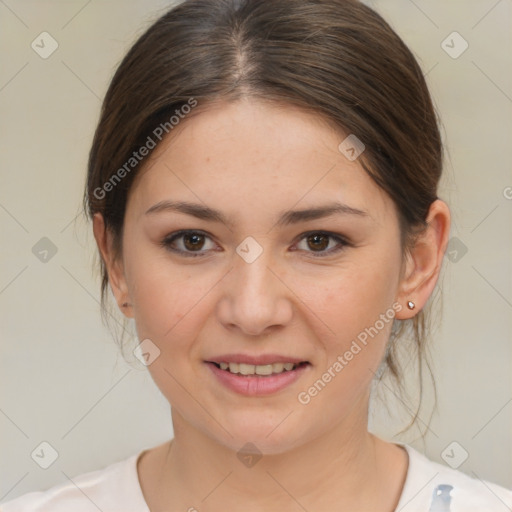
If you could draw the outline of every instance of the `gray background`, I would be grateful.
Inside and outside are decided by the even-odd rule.
[[[172,437],[169,407],[142,364],[125,362],[99,315],[99,278],[92,270],[95,250],[90,226],[79,213],[88,152],[103,96],[116,65],[137,36],[171,4],[162,0],[28,1],[0,0],[0,137],[1,159],[0,220],[2,231],[0,278],[1,355],[0,430],[0,501],[62,482],[80,473],[97,469]],[[382,386],[391,408],[397,408],[395,423],[377,402],[370,429],[388,439],[409,442],[437,462],[449,462],[471,475],[512,488],[512,391],[511,387],[512,315],[512,218],[511,127],[512,123],[511,0],[390,0],[370,2],[392,25],[419,58],[442,119],[447,156],[440,197],[450,202],[453,218],[450,247],[441,283],[443,320],[437,319],[432,352],[439,395],[438,408],[428,428],[432,393],[427,392],[418,425],[427,434],[423,443],[416,428],[399,437],[392,436],[403,427],[414,402],[401,403],[390,387]],[[46,31],[58,42],[58,49],[44,60],[30,45],[34,40],[43,52],[40,34]],[[32,452],[40,453],[43,441],[50,444],[59,456],[46,470]],[[470,46],[459,56],[464,40],[449,35],[456,30]],[[414,366],[407,367],[411,391],[415,382]],[[45,38],[44,52],[49,50],[50,40]],[[45,457],[53,451],[43,444]]]

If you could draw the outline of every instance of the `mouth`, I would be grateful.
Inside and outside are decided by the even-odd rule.
[[[229,357],[221,357],[214,361],[204,361],[215,381],[232,392],[250,397],[267,396],[280,392],[291,386],[305,374],[309,372],[312,365],[309,361],[302,361],[298,359],[267,356],[253,358],[240,355],[233,355]]]
[[[311,364],[307,361],[303,361],[298,363],[288,362],[284,363],[280,362],[258,365],[234,362],[223,362],[205,361],[221,370],[233,374],[245,377],[255,376],[262,377],[267,377],[293,371],[299,368]]]

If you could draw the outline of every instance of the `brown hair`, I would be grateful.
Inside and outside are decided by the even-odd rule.
[[[84,207],[91,217],[98,212],[104,216],[106,228],[111,232],[116,250],[121,251],[122,228],[127,198],[134,179],[144,163],[127,168],[126,164],[137,150],[148,142],[154,131],[193,99],[203,108],[216,101],[234,101],[244,96],[293,105],[314,113],[346,132],[357,136],[366,147],[359,161],[371,177],[393,200],[399,215],[404,255],[424,226],[429,207],[435,199],[442,168],[442,145],[436,115],[422,71],[411,52],[396,33],[374,10],[355,0],[187,0],[165,13],[136,41],[120,64],[107,91],[89,157]],[[422,360],[426,354],[426,326],[423,312],[419,312],[411,321],[396,321],[383,364],[401,387],[401,369],[396,352],[396,341],[409,327],[420,365],[420,387]],[[102,303],[104,307],[108,280],[105,265],[102,261]]]

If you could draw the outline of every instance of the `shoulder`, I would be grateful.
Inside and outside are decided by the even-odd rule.
[[[0,504],[0,512],[96,512],[100,511],[105,512],[150,512],[144,500],[137,474],[137,460],[143,451],[104,468],[78,475],[65,482],[56,485],[44,491],[30,492],[12,500]]]
[[[414,512],[438,510],[444,510],[452,512],[506,512],[512,509],[512,491],[500,486],[481,479],[476,476],[472,477],[462,472],[432,461],[409,445],[401,445],[406,449],[409,455],[409,467],[404,487],[397,507],[395,512]]]

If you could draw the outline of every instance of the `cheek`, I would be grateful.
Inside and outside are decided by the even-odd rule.
[[[313,280],[311,276],[301,277],[297,280],[297,290],[304,290],[303,301],[310,311],[310,321],[316,325],[314,329],[327,357],[322,366],[330,367],[339,355],[348,361],[343,370],[344,378],[369,380],[372,376],[368,369],[376,371],[382,359],[394,320],[395,312],[393,307],[398,279],[399,250],[393,254],[388,253],[383,257],[377,258],[371,251],[359,253],[359,257],[342,268],[328,270],[325,275],[318,276]]]
[[[393,323],[395,312],[393,308],[394,297],[390,290],[389,274],[384,274],[376,271],[364,271],[354,267],[350,272],[337,274],[324,282],[318,282],[314,288],[310,287],[307,305],[314,314],[310,314],[310,321],[316,325],[313,329],[325,356],[320,362],[312,379],[304,385],[298,398],[301,410],[312,417],[322,417],[324,422],[334,421],[339,415],[348,413],[358,399],[364,396],[382,361]],[[303,281],[304,290],[308,284]]]
[[[196,279],[184,268],[178,269],[165,258],[144,259],[142,254],[133,253],[134,259],[126,265],[130,291],[134,304],[136,332],[140,341],[148,339],[158,347],[160,353],[148,368],[154,381],[168,400],[174,404],[180,404],[180,397],[186,399],[179,383],[187,382],[187,389],[197,397],[200,393],[200,389],[195,389],[196,381],[191,375],[197,370],[190,362],[199,358],[198,347],[193,341],[197,338],[208,306],[206,298],[210,289],[214,286],[215,281],[204,274],[201,279]],[[151,261],[151,264],[143,264],[144,261]]]
[[[134,304],[135,320],[138,334],[140,339],[149,338],[160,346],[164,346],[167,339],[183,339],[178,334],[186,328],[188,318],[193,316],[195,311],[200,305],[201,298],[205,296],[214,283],[210,283],[207,274],[200,280],[194,280],[191,273],[187,271],[186,266],[176,267],[164,253],[155,255],[154,248],[132,248],[125,261],[126,275],[130,296]]]
[[[336,333],[345,338],[374,323],[381,313],[385,313],[393,305],[398,281],[398,271],[395,264],[382,261],[369,264],[353,264],[341,269],[330,269],[326,275],[316,279],[312,283],[311,276],[297,278],[297,289],[303,291],[304,302]]]

